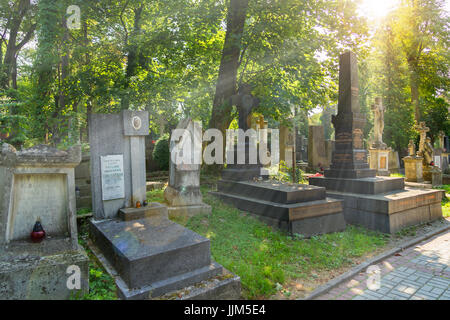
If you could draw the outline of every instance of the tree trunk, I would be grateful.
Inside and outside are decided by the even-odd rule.
[[[136,75],[139,64],[139,52],[137,44],[134,42],[136,37],[141,31],[141,18],[143,9],[142,5],[134,10],[134,27],[129,41],[132,42],[127,44],[128,49],[126,75],[125,94],[122,100],[121,107],[123,109],[129,109],[130,105],[129,91],[130,79]]]
[[[411,100],[414,107],[415,117],[417,124],[419,124],[420,120],[420,111],[419,94],[418,81],[417,81],[415,73],[411,72],[410,82],[411,94]]]
[[[248,6],[248,0],[230,0],[227,17],[227,29],[218,77],[210,122],[209,127],[221,130],[224,134],[232,120],[231,116],[232,108],[230,98],[236,94],[237,80],[237,76],[239,65],[239,60],[241,52],[241,40],[244,30]]]

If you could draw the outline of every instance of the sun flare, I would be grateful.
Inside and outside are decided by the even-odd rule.
[[[365,16],[370,19],[378,20],[388,15],[398,4],[399,0],[363,0],[360,8],[361,14]]]

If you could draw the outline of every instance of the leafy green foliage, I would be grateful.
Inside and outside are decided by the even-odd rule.
[[[158,139],[155,145],[155,147],[152,155],[154,160],[158,165],[161,171],[162,170],[168,170],[169,168],[170,154],[170,138],[169,134],[165,134]]]

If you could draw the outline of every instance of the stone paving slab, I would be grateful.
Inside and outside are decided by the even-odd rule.
[[[323,295],[316,297],[315,300],[450,300],[450,230],[422,242],[382,261],[371,268],[375,268],[375,273],[369,274],[367,270],[344,282]],[[371,279],[380,279],[378,283],[371,282]]]

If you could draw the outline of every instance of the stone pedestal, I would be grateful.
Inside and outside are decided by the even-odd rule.
[[[233,157],[234,155],[234,164],[227,164],[227,168],[222,171],[222,179],[226,180],[237,181],[249,181],[263,178],[264,179],[268,177],[264,173],[265,171],[262,165],[258,164],[249,164],[250,162],[249,149],[250,151],[250,142],[247,142],[241,146],[237,145],[233,146],[234,150]],[[245,154],[245,164],[238,164],[238,154]],[[256,152],[257,156],[257,163],[260,163],[259,158],[259,153],[257,147],[255,147]]]
[[[271,226],[287,232],[291,234],[300,234],[306,237],[335,232],[343,231],[346,226],[342,210],[342,203],[326,197],[324,188],[303,185],[283,183],[275,181],[243,182],[238,182],[222,180],[218,182],[218,191],[211,194],[234,206],[239,209],[252,213],[257,218]]]
[[[432,185],[433,186],[439,186],[443,185],[443,177],[442,170],[435,166],[431,168],[432,181],[431,179]]]
[[[376,175],[379,176],[390,176],[389,167],[389,156],[390,150],[388,149],[374,149],[372,148],[369,150],[370,154],[370,168],[377,171]]]
[[[412,156],[408,156],[403,159],[405,166],[405,170],[406,182],[419,182],[419,183],[424,181],[423,176],[423,158],[419,157]]]
[[[39,146],[26,150],[17,152],[13,147],[3,143],[0,155],[0,222],[0,299],[68,299],[73,296],[81,296],[89,291],[88,257],[78,243],[76,217],[74,168],[81,162],[81,147],[76,146],[66,151],[59,150],[46,146]],[[46,236],[41,243],[32,243],[30,235],[38,218],[46,232]],[[74,284],[68,287],[68,283]]]
[[[174,135],[172,135],[171,148],[170,171],[169,184],[164,193],[165,198],[169,205],[169,217],[191,217],[198,214],[207,214],[211,213],[211,207],[203,203],[202,195],[200,189],[200,165],[195,163],[195,154],[196,144],[201,154],[202,133],[200,125],[189,118],[180,122],[176,130],[182,130],[184,134],[179,140],[174,141]],[[187,159],[182,159],[179,153],[183,154],[187,150],[185,147],[189,148],[191,156]],[[183,161],[189,162],[185,164]]]

